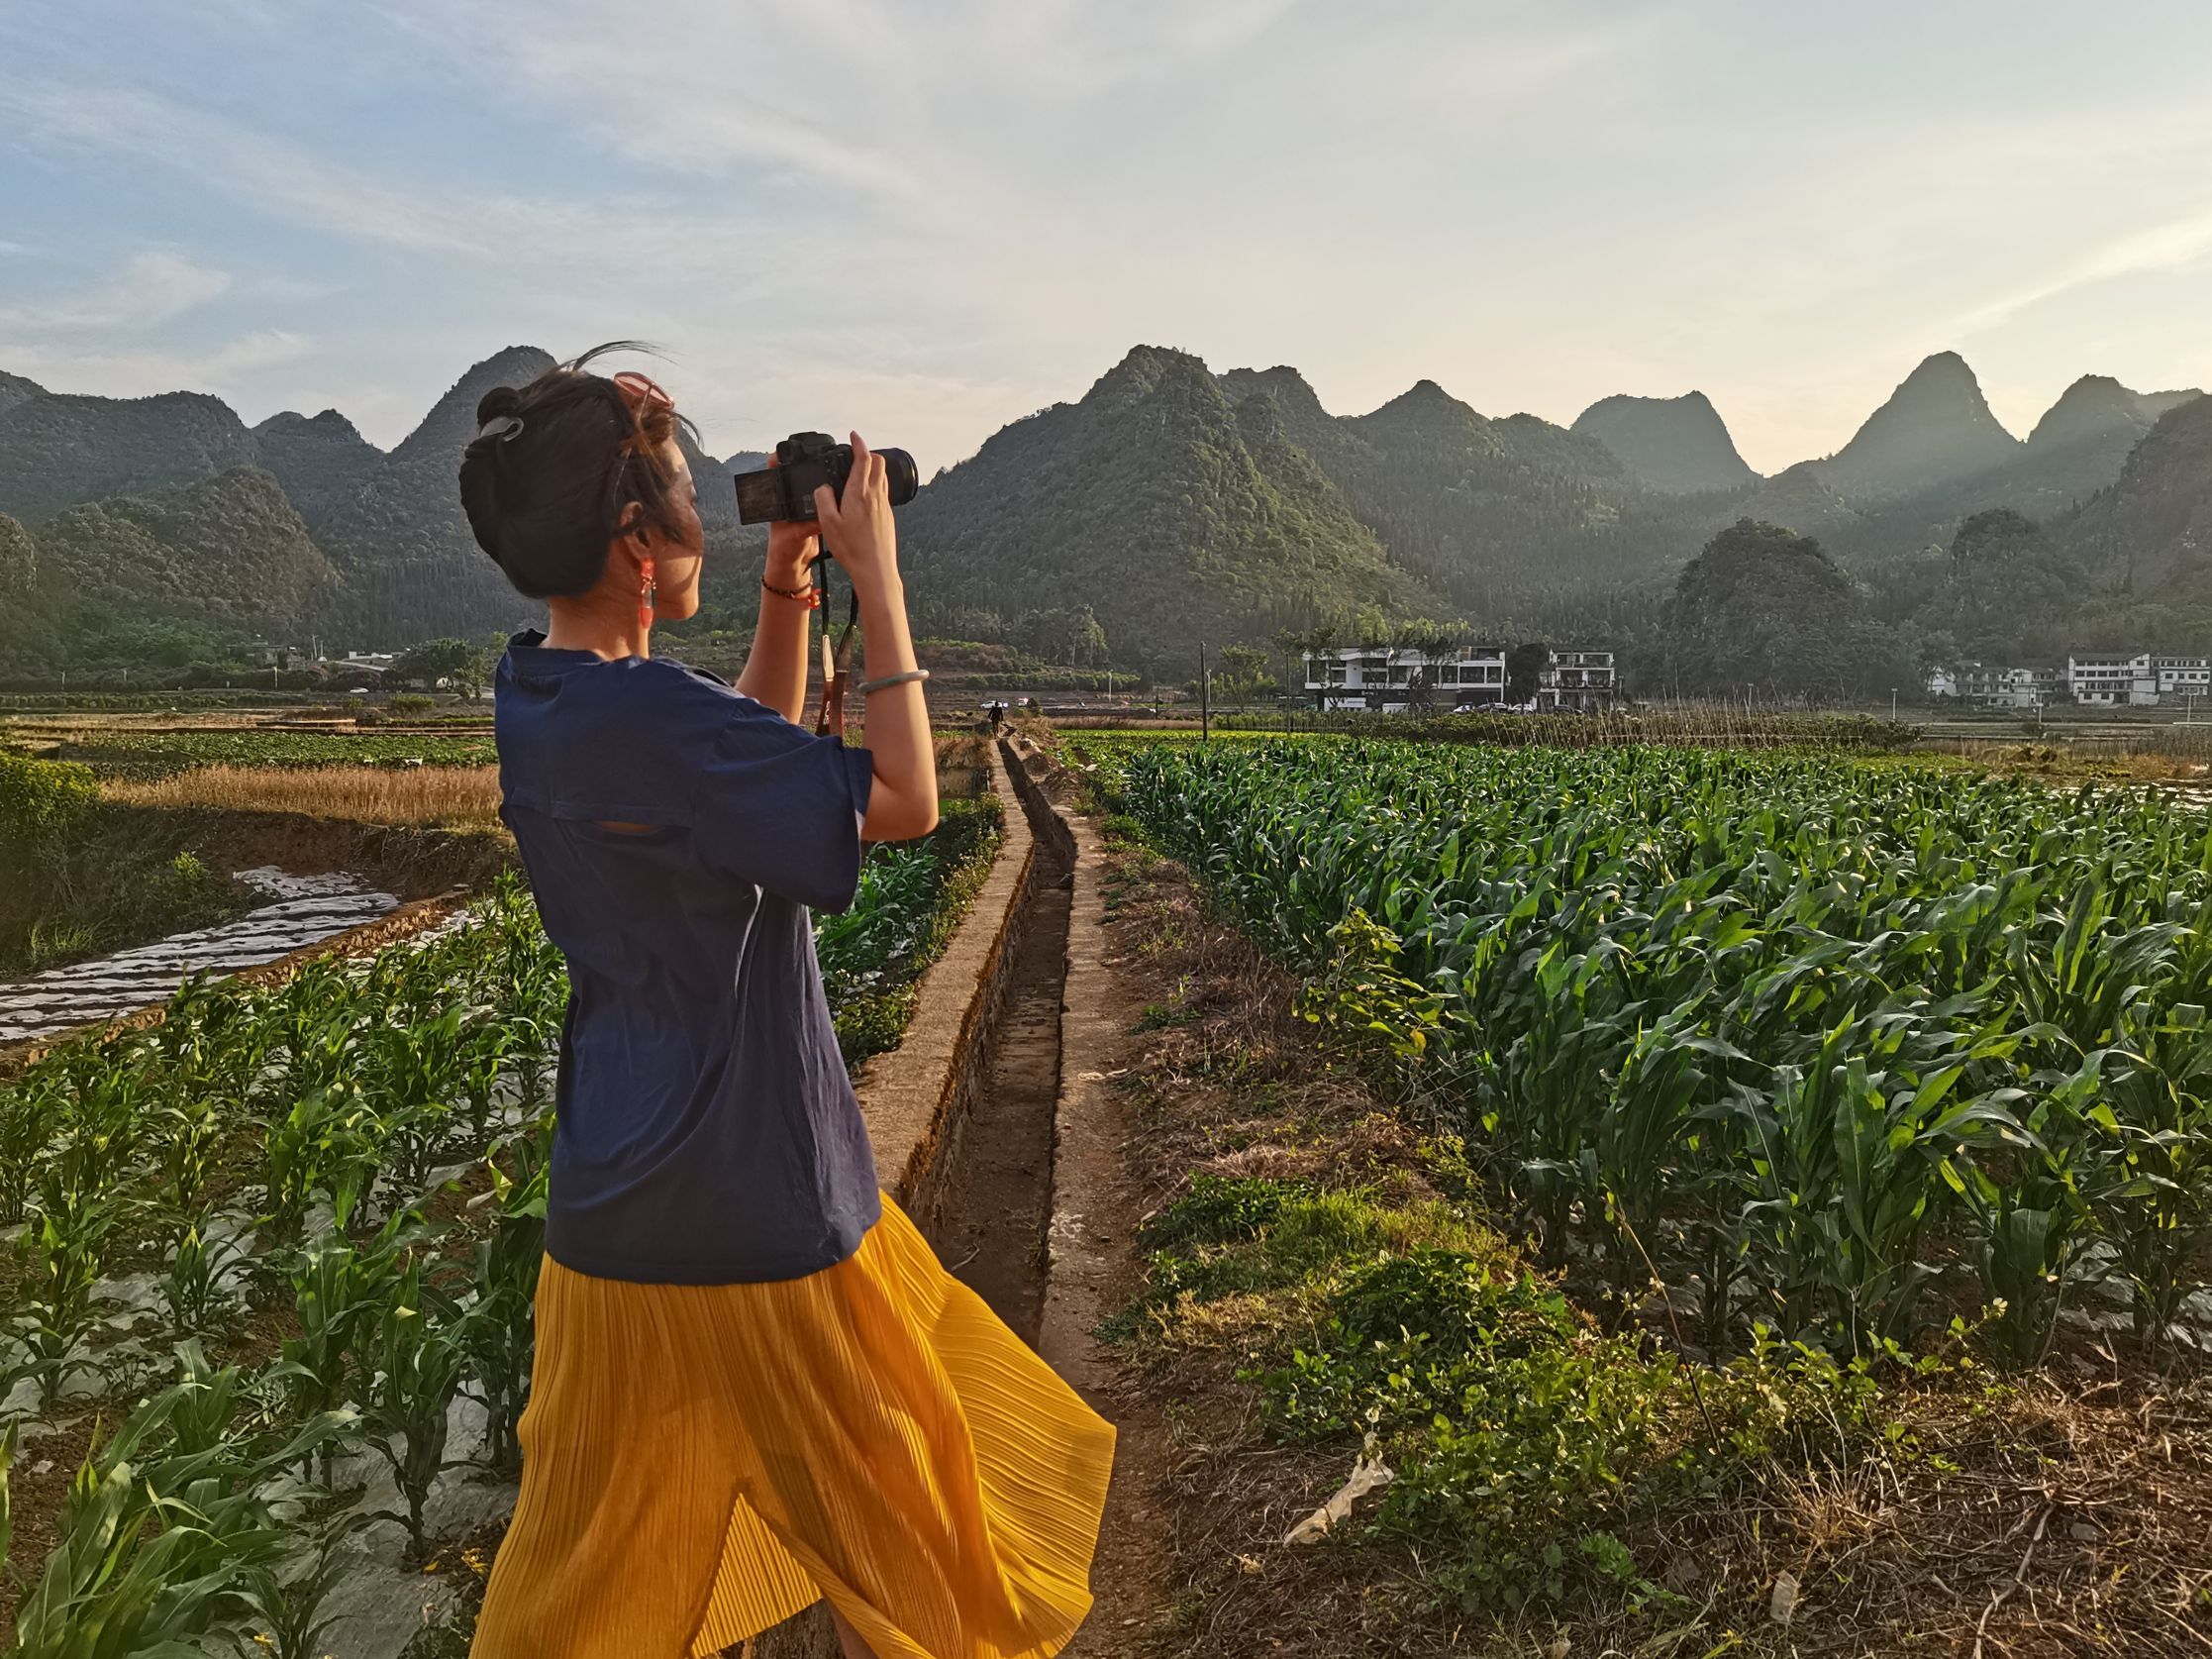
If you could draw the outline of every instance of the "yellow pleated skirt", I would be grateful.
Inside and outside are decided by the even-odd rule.
[[[1116,1433],[973,1294],[947,1274],[913,1224],[886,1196],[882,1217],[848,1261],[800,1280],[712,1287],[655,1286],[589,1278],[546,1261],[538,1291],[534,1389],[520,1428],[526,1463],[516,1513],[495,1562],[470,1655],[484,1659],[703,1659],[827,1599],[881,1659],[1045,1659],[1065,1643],[1090,1607],[1089,1580]]]

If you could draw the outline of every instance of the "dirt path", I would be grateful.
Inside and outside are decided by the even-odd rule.
[[[1127,1153],[1140,1127],[1119,1083],[1135,1060],[1138,1040],[1131,1032],[1148,998],[1125,961],[1110,955],[1101,851],[1088,819],[1072,819],[1077,855],[1070,923],[1052,1275],[1043,1353],[1119,1430],[1115,1477],[1093,1573],[1094,1612],[1066,1651],[1074,1659],[1133,1659],[1145,1652],[1170,1606],[1169,1579],[1176,1514],[1171,1501],[1174,1445],[1158,1401],[1093,1335],[1101,1319],[1128,1303],[1142,1284],[1134,1237],[1153,1201]]]

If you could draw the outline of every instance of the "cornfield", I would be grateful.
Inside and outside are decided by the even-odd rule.
[[[1598,1272],[1630,1306],[1659,1279],[1718,1354],[1765,1329],[1862,1354],[1965,1316],[2007,1365],[2038,1364],[2069,1315],[2126,1327],[2153,1358],[2212,1336],[2204,1281],[2212,1238],[2212,829],[2204,812],[2113,790],[2073,793],[1818,755],[1639,748],[1573,751],[1316,742],[1091,749],[1111,793],[1308,984],[1308,1012],[1368,1049],[1413,1098],[1453,1121],[1558,1261]]]
[[[565,975],[525,891],[510,879],[479,903],[456,930],[359,962],[324,958],[275,986],[188,982],[156,1025],[64,1042],[0,1087],[0,1225],[19,1231],[0,1379],[0,1563],[24,1586],[10,1653],[59,1659],[233,1650],[313,1659],[351,1530],[376,1518],[403,1526],[413,1560],[433,1554],[439,1480],[460,1460],[503,1480],[520,1470],[519,1421],[528,1397]],[[855,908],[825,929],[841,1034],[851,999],[879,1047],[886,987],[919,971],[989,864],[997,830],[996,798],[961,803],[953,840],[871,854]],[[68,1490],[46,1560],[11,1561],[7,1469],[63,1421],[96,1410],[105,1421]],[[352,1487],[380,1466],[395,1500],[373,1515],[348,1509]]]

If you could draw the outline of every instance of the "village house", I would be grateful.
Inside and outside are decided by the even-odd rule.
[[[1443,711],[1507,706],[1507,647],[1471,645],[1431,650],[1414,647],[1342,647],[1305,654],[1305,689],[1319,708],[1399,711],[1421,708]],[[1549,712],[1594,712],[1611,704],[1619,694],[1615,652],[1605,648],[1564,647],[1548,649],[1532,700],[1512,705]]]

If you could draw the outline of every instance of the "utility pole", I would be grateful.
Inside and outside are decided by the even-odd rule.
[[[1199,644],[1199,686],[1201,702],[1202,741],[1210,741],[1210,683],[1207,667],[1205,643],[1201,640]]]

